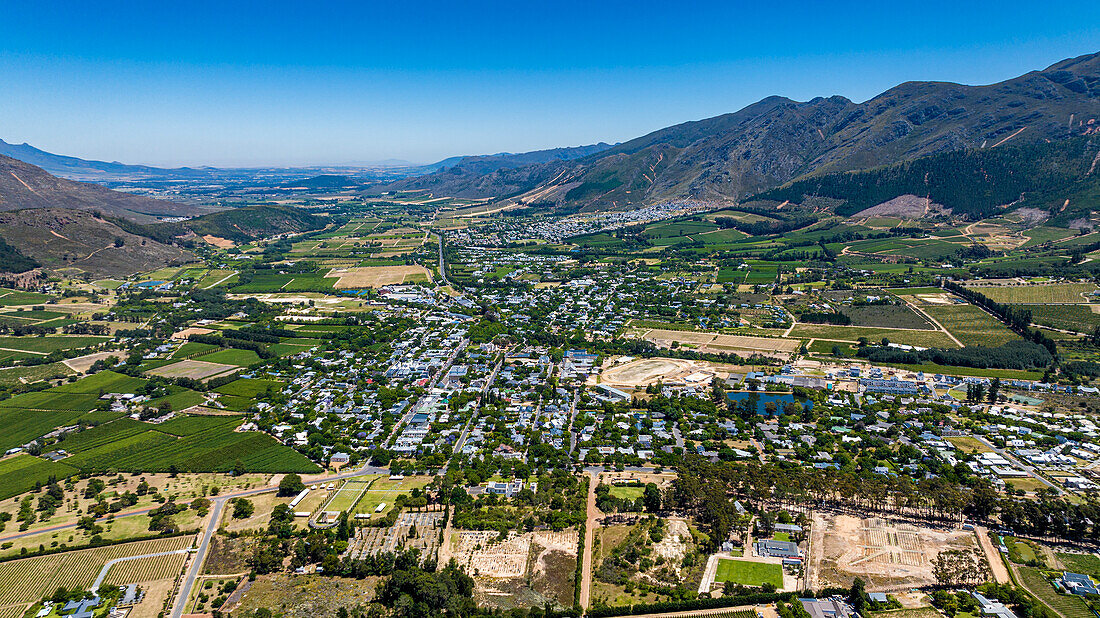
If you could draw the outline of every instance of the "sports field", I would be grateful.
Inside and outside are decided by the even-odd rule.
[[[377,477],[365,477],[361,479],[358,478],[346,481],[340,488],[336,490],[335,494],[323,508],[327,511],[336,511],[340,512],[347,511],[353,508],[362,495],[368,490]]]
[[[719,559],[714,582],[728,583],[759,587],[766,583],[770,583],[781,589],[783,585],[783,575],[782,566],[778,564],[726,559]]]
[[[413,488],[425,486],[431,479],[425,476],[415,476],[393,481],[384,477],[376,480],[355,506],[354,513],[370,514],[374,517],[382,517],[393,508],[394,500],[400,495],[410,495]],[[385,508],[381,512],[376,514],[375,509],[381,504],[385,504]]]

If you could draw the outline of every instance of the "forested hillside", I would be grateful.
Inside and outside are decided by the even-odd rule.
[[[951,152],[860,172],[835,173],[811,178],[758,194],[755,198],[801,204],[808,197],[826,197],[845,201],[837,210],[840,215],[851,215],[905,194],[922,196],[951,210],[954,215],[976,220],[995,214],[1009,204],[1039,208],[1057,215],[1097,207],[1093,201],[1072,199],[1100,187],[1100,175],[1092,168],[1100,148],[1100,139],[1093,137],[1080,137],[1055,142]]]

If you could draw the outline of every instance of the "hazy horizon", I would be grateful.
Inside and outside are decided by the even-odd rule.
[[[731,112],[772,94],[802,100],[837,94],[861,102],[905,81],[926,80],[990,84],[1079,55],[1100,51],[1100,4],[1080,2],[1058,3],[1036,11],[1022,2],[966,4],[936,2],[902,8],[847,2],[823,6],[800,2],[777,7],[704,2],[688,6],[645,2],[524,6],[503,3],[390,5],[328,5],[308,9],[277,2],[247,7],[200,3],[187,7],[140,6],[110,13],[95,5],[62,2],[49,7],[24,3],[6,8],[12,28],[0,45],[0,79],[8,86],[0,119],[0,138],[68,156],[158,166],[321,166],[396,159],[428,164],[451,156],[525,151],[628,140],[666,126]]]

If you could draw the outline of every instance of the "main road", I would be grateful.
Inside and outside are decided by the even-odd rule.
[[[480,415],[474,412],[465,424],[454,446],[451,459],[448,461],[447,465],[440,469],[438,475],[442,475],[450,464],[460,453],[463,446],[474,423]],[[482,398],[484,398],[488,391],[492,386],[507,355],[508,349],[504,349],[481,391]]]
[[[176,599],[171,614],[171,618],[181,618],[194,583],[203,566],[210,541],[221,520],[221,515],[226,501],[229,497],[217,497],[213,502],[209,521],[203,532],[199,545],[184,581],[181,586],[179,595]]]

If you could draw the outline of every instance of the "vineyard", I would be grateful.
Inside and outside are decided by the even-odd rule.
[[[62,463],[58,463],[24,454],[0,460],[0,499],[5,499],[33,489],[36,483],[46,483],[51,477],[62,478],[78,473],[77,469]]]
[[[143,433],[148,430],[149,425],[136,420],[126,417],[107,423],[76,433],[66,435],[58,446],[70,453],[78,453],[123,440],[130,437]]]
[[[156,429],[161,432],[177,436],[188,436],[218,428],[223,428],[231,430],[240,423],[240,419],[236,417],[202,416],[182,416],[173,418],[157,426]]]
[[[235,427],[241,423],[240,417],[183,415],[158,425],[123,418],[65,437],[60,446],[73,455],[64,460],[65,464],[87,472],[102,472],[108,470],[135,470],[153,472],[168,471],[173,465],[181,472],[222,472],[232,470],[239,459],[249,472],[315,472],[319,469],[303,455],[283,445],[268,435],[256,432],[234,432]],[[0,412],[0,428],[5,417]]]
[[[108,571],[104,583],[108,585],[122,585],[132,583],[153,581],[174,578],[182,572],[187,555],[177,554],[124,561],[116,564]]]
[[[106,562],[116,558],[185,549],[191,546],[194,537],[184,536],[130,543],[16,560],[0,563],[0,606],[33,602],[63,586],[69,588],[90,586]]]

